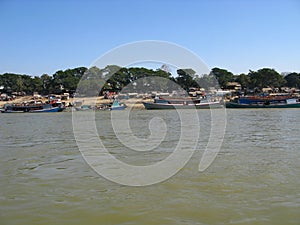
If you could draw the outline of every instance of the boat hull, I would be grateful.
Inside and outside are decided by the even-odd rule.
[[[205,109],[218,108],[222,108],[223,106],[220,102],[216,102],[204,103],[187,105],[181,104],[167,104],[148,102],[143,102],[144,107],[148,110],[155,110],[174,109]]]
[[[125,104],[121,104],[118,100],[114,100],[113,104],[112,105],[109,109],[110,110],[125,110],[126,106],[127,107]]]
[[[118,106],[116,107],[111,107],[110,110],[125,110],[126,106]]]
[[[241,104],[232,102],[228,102],[225,104],[226,108],[300,108],[300,103],[284,104],[265,105],[253,104]]]
[[[51,108],[35,109],[25,110],[21,110],[5,109],[1,110],[1,113],[44,113],[57,112],[61,112],[66,108],[62,107],[51,107]]]
[[[54,107],[54,108],[45,109],[37,110],[33,110],[29,112],[31,113],[44,113],[57,112],[61,112],[65,109],[64,108],[58,107]]]

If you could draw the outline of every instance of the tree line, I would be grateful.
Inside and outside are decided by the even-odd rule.
[[[142,82],[142,91],[146,92],[153,90],[167,92],[176,87],[165,81],[168,80],[186,90],[192,87],[197,88],[219,87],[226,90],[229,82],[238,82],[241,86],[243,90],[255,89],[260,90],[265,87],[278,88],[285,87],[296,88],[300,89],[300,73],[293,72],[284,76],[273,69],[267,68],[263,68],[256,71],[250,70],[248,74],[243,74],[235,75],[231,72],[225,69],[217,68],[213,68],[209,74],[199,75],[192,69],[177,69],[177,77],[173,77],[171,73],[162,68],[154,70],[141,67],[127,68],[114,65],[109,65],[102,69],[95,67],[88,68],[84,67],[57,71],[52,75],[44,74],[40,76],[36,76],[8,73],[0,74],[0,92],[10,94],[14,92],[28,95],[37,92],[42,95],[55,94],[61,94],[67,92],[72,94],[76,91],[90,95],[99,94],[99,89],[101,89],[100,94],[104,91],[113,91],[117,92],[122,91],[124,87],[131,86],[137,82]],[[164,79],[152,80],[153,77],[163,78]]]

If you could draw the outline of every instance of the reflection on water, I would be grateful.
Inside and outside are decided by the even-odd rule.
[[[84,161],[77,147],[73,134],[71,113],[45,114],[21,114],[16,115],[4,114],[0,115],[0,186],[0,224],[52,224],[212,224],[299,224],[300,195],[299,191],[300,181],[300,153],[299,149],[300,119],[298,110],[228,110],[228,122],[224,141],[221,150],[213,164],[204,172],[198,172],[198,165],[209,136],[209,111],[199,110],[201,133],[198,148],[190,162],[177,174],[168,180],[159,184],[146,187],[137,188],[122,186],[108,181],[96,174]],[[164,143],[154,151],[139,153],[120,147],[120,143],[115,139],[109,122],[110,112],[96,112],[97,127],[100,138],[109,147],[111,152],[122,160],[142,165],[152,163],[165,157],[171,152],[179,136],[177,122],[178,118],[173,111],[136,111],[131,115],[134,119],[131,123],[132,130],[140,138],[149,136],[148,120],[155,116],[159,116],[170,122],[169,131]]]

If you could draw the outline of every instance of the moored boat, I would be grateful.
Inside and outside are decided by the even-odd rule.
[[[127,106],[126,105],[121,103],[117,100],[114,100],[114,101],[110,108],[108,109],[113,110],[124,110]]]
[[[204,99],[183,98],[157,98],[153,100],[155,101],[153,102],[143,102],[144,107],[148,110],[159,109],[205,109],[218,108],[222,108],[223,104],[219,101],[211,101]]]
[[[59,112],[63,111],[65,108],[64,104],[58,101],[52,101],[48,103],[46,103],[31,101],[33,102],[18,104],[6,104],[2,110],[0,111],[3,113],[40,113]]]
[[[299,99],[293,97],[289,95],[285,95],[287,96],[265,96],[263,97],[257,96],[241,97],[236,99],[232,101],[226,102],[225,106],[227,107],[225,108],[300,108],[300,104]]]

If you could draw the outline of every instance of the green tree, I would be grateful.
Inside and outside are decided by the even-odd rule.
[[[178,85],[180,85],[184,90],[189,91],[189,88],[194,87],[199,87],[198,83],[194,80],[196,72],[192,69],[178,69],[177,72],[178,76],[176,77],[176,81]]]
[[[53,78],[51,84],[51,91],[56,94],[60,94],[64,92],[67,92],[74,93],[77,87],[78,83],[84,74],[87,70],[87,68],[83,67],[80,67],[72,69],[68,69],[64,71],[60,70],[56,72],[53,74]]]
[[[286,81],[286,85],[289,87],[294,88],[292,87],[296,88],[300,88],[300,74],[298,73],[294,73],[296,72],[292,73],[291,73],[285,76],[284,78]]]
[[[27,95],[30,94],[28,95],[32,95],[35,90],[34,91],[33,81],[32,77],[28,75],[21,75],[23,82],[24,85],[23,90]]]
[[[35,76],[35,77],[31,79],[32,91],[35,92],[41,93],[43,90],[43,82],[41,78],[37,76]]]
[[[219,88],[219,84],[215,76],[211,73],[209,74],[204,74],[201,76],[196,76],[195,80],[201,88],[203,88],[207,90],[210,88],[214,87],[214,88],[218,89]]]
[[[89,79],[81,79],[77,88],[76,91],[77,96],[91,96],[93,97],[98,96],[101,90],[100,88],[103,87],[105,81],[103,79],[98,82],[95,82],[98,80],[94,79],[93,80]]]
[[[234,81],[234,77],[233,73],[230,72],[225,69],[215,68],[214,67],[211,71],[212,75],[214,75],[216,78],[221,88],[226,88],[228,82],[230,82]]]
[[[286,81],[283,76],[273,69],[268,68],[264,68],[257,71],[250,71],[248,75],[250,77],[251,83],[252,88],[257,88],[261,89],[264,87],[272,87],[270,88],[282,87],[286,82]]]
[[[109,73],[108,68],[104,69],[99,69],[98,67],[94,66],[85,71],[80,80],[77,86],[76,91],[77,96],[92,96],[94,97],[100,95],[98,94],[103,94],[103,89],[108,88],[105,80],[105,76]]]
[[[24,84],[21,76],[17,76],[15,82],[15,86],[14,84],[15,88],[15,91],[20,92],[22,92],[24,89]]]
[[[245,74],[241,74],[237,76],[236,75],[235,81],[241,84],[242,89],[247,89],[245,88],[249,87],[249,85],[251,81],[249,76]]]
[[[121,90],[131,82],[129,70],[126,68],[121,68],[116,66],[114,67],[111,66],[111,68],[109,68],[109,73],[105,72],[108,74],[106,76],[108,79],[104,88],[105,89],[110,89],[113,91],[117,91],[117,92]],[[107,72],[107,67],[106,70]]]
[[[52,77],[47,74],[43,74],[41,77],[42,87],[42,93],[40,94],[46,94],[44,95],[50,94],[51,83],[52,81]]]
[[[154,91],[152,90],[161,91],[167,90],[168,86],[167,83],[169,78],[171,74],[165,71],[159,69],[154,71],[154,70],[141,67],[122,68],[115,66],[110,66],[108,69],[107,66],[104,70],[106,75],[109,79],[107,81],[111,90],[116,91],[121,91],[126,87],[125,91],[130,92],[134,91],[141,92]],[[155,77],[161,77],[167,79],[155,79]],[[112,75],[109,71],[113,71]]]
[[[86,79],[93,79],[104,78],[104,74],[103,76],[104,71],[103,71],[97,67],[95,66],[92,67],[86,70],[84,74],[81,78]]]
[[[0,85],[3,86],[3,92],[10,93],[16,91],[22,91],[22,90],[24,87],[22,77],[21,75],[10,73],[6,73],[2,75],[1,74],[0,81]]]

